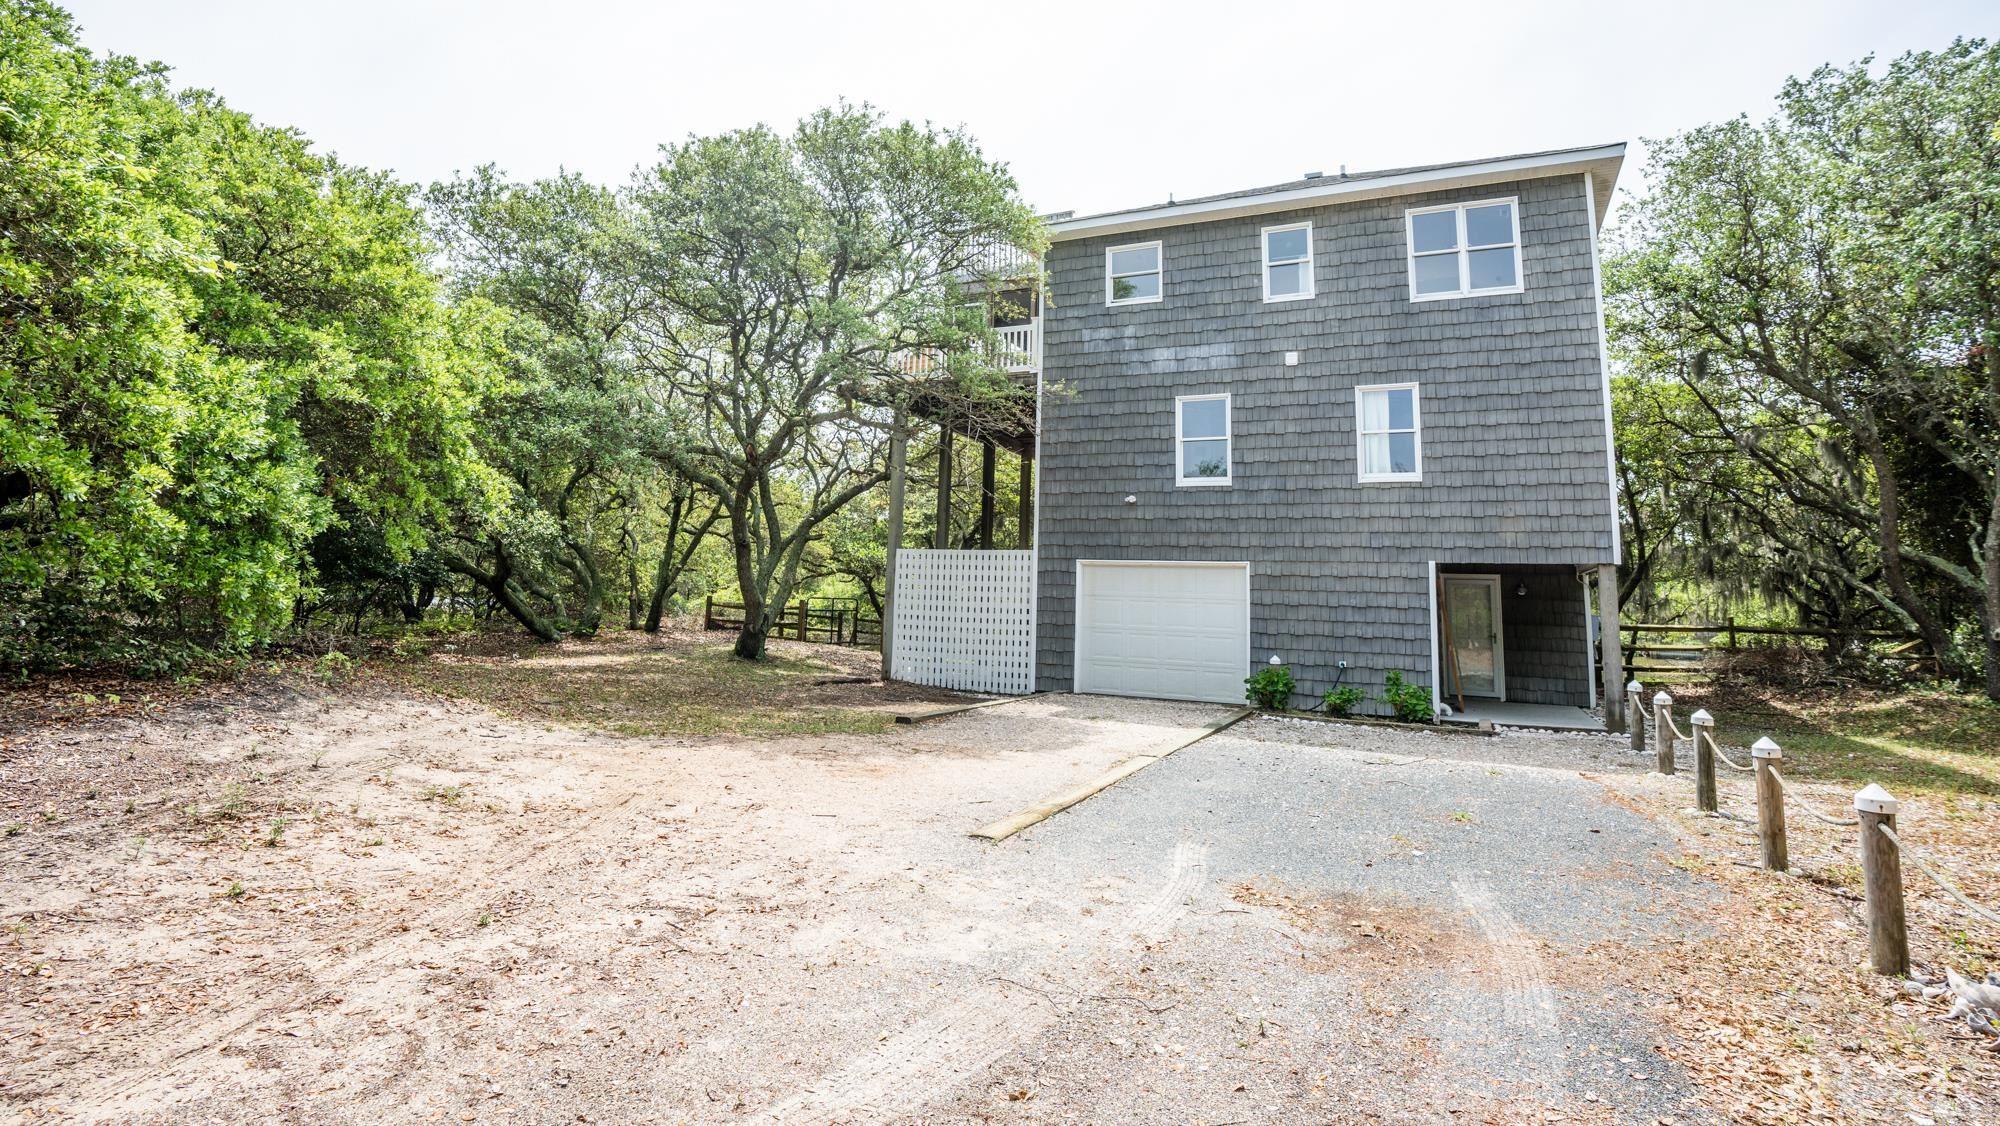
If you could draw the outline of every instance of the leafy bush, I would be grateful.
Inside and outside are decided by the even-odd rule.
[[[1383,697],[1398,719],[1408,722],[1432,722],[1434,718],[1431,693],[1428,687],[1406,683],[1400,671],[1392,670],[1386,674]]]
[[[335,650],[327,653],[318,658],[315,663],[315,673],[324,684],[331,686],[344,679],[354,666],[354,660],[343,652]]]
[[[1247,686],[1246,699],[1262,709],[1281,710],[1287,707],[1295,689],[1295,681],[1288,667],[1280,665],[1265,667],[1245,680]]]
[[[1361,689],[1352,685],[1345,685],[1327,691],[1323,696],[1324,709],[1328,714],[1338,716],[1348,716],[1365,697]]]

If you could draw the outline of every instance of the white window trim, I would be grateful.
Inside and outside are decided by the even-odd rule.
[[[1227,487],[1233,483],[1233,409],[1229,392],[1178,396],[1175,400],[1175,439],[1173,451],[1176,485],[1182,487]],[[1183,443],[1189,440],[1183,436],[1183,405],[1188,402],[1220,400],[1224,407],[1224,433],[1221,437],[1225,444],[1224,475],[1220,477],[1189,477],[1184,475],[1185,461],[1183,454]],[[1209,437],[1191,439],[1198,441],[1211,441],[1216,439]]]
[[[1421,397],[1420,386],[1416,381],[1394,384],[1358,386],[1355,391],[1357,479],[1360,483],[1416,482],[1422,480],[1422,448]],[[1369,392],[1378,391],[1384,392],[1408,389],[1412,397],[1412,435],[1416,469],[1408,473],[1380,473],[1372,474],[1365,472],[1365,437],[1372,432],[1365,431],[1363,424],[1365,395]],[[1373,433],[1399,433],[1403,431],[1392,429]]]
[[[1276,303],[1311,299],[1316,296],[1316,258],[1312,222],[1301,222],[1261,227],[1259,238],[1262,264],[1263,303]],[[1273,296],[1270,285],[1271,271],[1274,264],[1291,264],[1302,260],[1306,268],[1305,287],[1302,293]],[[1270,238],[1272,234],[1292,230],[1304,230],[1306,234],[1306,254],[1303,259],[1289,259],[1281,263],[1273,263],[1270,257]]]
[[[1405,213],[1406,259],[1409,292],[1412,303],[1456,299],[1472,296],[1501,295],[1525,292],[1525,277],[1522,265],[1519,197],[1500,197],[1443,205],[1407,209]],[[1505,203],[1510,205],[1514,273],[1516,280],[1511,286],[1476,289],[1469,288],[1469,250],[1492,247],[1471,248],[1467,244],[1465,211],[1469,209]],[[1419,295],[1415,267],[1418,254],[1415,250],[1414,220],[1417,216],[1456,211],[1457,236],[1455,253],[1458,265],[1459,289]],[[1436,256],[1448,252],[1433,252],[1422,256]]]
[[[1105,303],[1107,307],[1125,306],[1161,302],[1164,298],[1164,249],[1161,239],[1144,242],[1108,246],[1105,251]],[[1118,252],[1149,248],[1156,250],[1156,270],[1116,275],[1112,273],[1113,256]],[[1117,299],[1113,296],[1116,276],[1142,276],[1146,273],[1155,273],[1159,279],[1158,291],[1154,296]]]

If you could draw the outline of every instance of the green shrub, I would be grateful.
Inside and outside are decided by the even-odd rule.
[[[334,649],[318,658],[315,663],[315,673],[323,683],[330,686],[340,682],[352,669],[355,661],[346,654]]]
[[[1352,685],[1345,685],[1327,691],[1323,696],[1324,709],[1329,715],[1346,716],[1351,714],[1355,707],[1361,703],[1365,697],[1361,689]]]
[[[1431,693],[1428,687],[1406,683],[1400,671],[1392,670],[1386,674],[1383,696],[1397,718],[1407,722],[1432,722],[1434,718]]]
[[[1281,710],[1287,707],[1295,689],[1295,681],[1289,669],[1281,665],[1265,667],[1246,679],[1246,698],[1258,707],[1273,710]]]

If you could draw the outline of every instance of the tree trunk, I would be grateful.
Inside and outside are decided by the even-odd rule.
[[[950,536],[952,508],[953,435],[948,425],[941,428],[938,449],[937,494],[933,546],[940,551],[952,547]]]
[[[1948,646],[1946,634],[1928,606],[1910,585],[1904,571],[1900,527],[1900,483],[1886,451],[1870,420],[1866,425],[1852,428],[1875,472],[1878,500],[1875,532],[1883,577],[1895,602],[1911,619],[1933,654],[1942,655]]]
[[[660,625],[666,600],[673,577],[677,541],[686,501],[684,494],[675,493],[670,507],[666,540],[655,575],[646,612],[644,628],[648,633],[656,633]]]
[[[731,512],[733,545],[740,598],[743,605],[743,623],[733,648],[734,656],[746,660],[762,660],[766,654],[767,638],[771,623],[766,619],[764,594],[757,575],[747,509],[748,500],[741,498]]]
[[[699,524],[690,530],[683,547],[679,543],[688,496],[677,496],[670,512],[669,530],[651,592],[644,629],[650,632],[657,632],[663,617],[664,607],[673,587],[691,562],[693,556],[722,514],[721,504],[715,504]]]
[[[981,492],[978,531],[978,547],[982,550],[992,550],[994,541],[996,474],[996,446],[990,438],[982,441],[981,482]]]
[[[1982,576],[1984,592],[1982,619],[1985,635],[1983,648],[1985,693],[1990,700],[2000,703],[2000,472],[1996,472],[1996,479],[1993,486],[1985,537]]]
[[[526,602],[512,582],[513,568],[503,549],[495,542],[494,547],[496,559],[493,571],[486,572],[451,551],[440,552],[440,560],[448,570],[465,576],[488,592],[490,596],[533,635],[547,643],[561,640],[561,632]]]

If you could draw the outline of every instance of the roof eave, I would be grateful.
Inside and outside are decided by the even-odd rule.
[[[1483,161],[1364,179],[1327,178],[1327,182],[1263,194],[1173,205],[1141,211],[1082,217],[1048,224],[1053,242],[1225,219],[1421,192],[1589,172],[1593,175],[1596,215],[1600,227],[1607,213],[1626,147],[1620,143],[1591,148]]]

